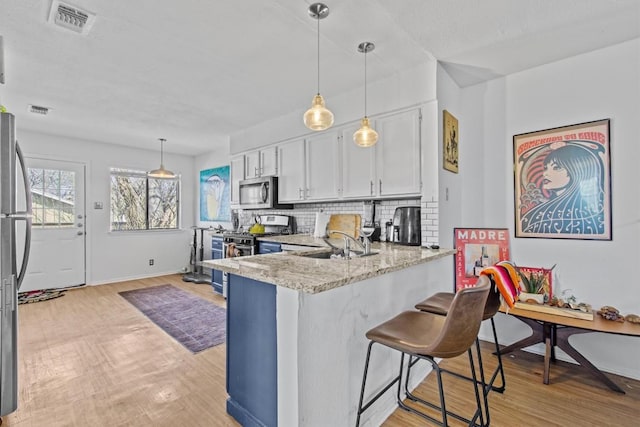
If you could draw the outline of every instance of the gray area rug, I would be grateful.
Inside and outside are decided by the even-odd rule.
[[[168,284],[164,285],[119,292],[119,294],[161,328],[185,347],[194,353],[198,352],[225,342],[226,332],[226,309],[174,286]]]

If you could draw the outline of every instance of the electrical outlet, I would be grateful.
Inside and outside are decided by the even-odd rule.
[[[152,266],[154,265],[154,259],[149,259],[149,265]]]

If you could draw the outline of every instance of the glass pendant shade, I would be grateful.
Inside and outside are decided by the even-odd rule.
[[[318,93],[314,98],[312,103],[312,107],[305,112],[304,117],[304,123],[306,127],[312,130],[318,131],[327,129],[333,125],[334,121],[333,113],[326,108],[323,97]]]
[[[305,112],[303,119],[305,126],[310,129],[316,131],[320,131],[325,130],[332,126],[334,122],[334,117],[332,112],[325,107],[325,103],[323,98],[320,94],[320,33],[319,24],[320,20],[325,18],[329,13],[329,9],[324,3],[314,3],[308,7],[308,12],[311,17],[317,20],[317,85],[318,89],[317,93],[313,99],[311,108]]]
[[[372,42],[361,42],[358,47],[358,51],[365,54],[364,91],[364,116],[361,121],[361,128],[354,133],[353,138],[355,144],[361,147],[370,147],[376,144],[378,139],[378,133],[373,129],[370,126],[369,120],[367,116],[367,111],[366,107],[367,103],[367,71],[366,54],[374,50],[375,46]]]
[[[173,172],[164,168],[163,159],[163,144],[166,140],[162,138],[158,140],[160,140],[161,144],[161,158],[160,167],[147,173],[147,176],[151,178],[174,178],[177,176]]]
[[[373,129],[370,126],[368,117],[365,116],[361,121],[361,128],[353,134],[353,139],[356,144],[361,147],[370,147],[376,144],[378,137],[378,133]]]

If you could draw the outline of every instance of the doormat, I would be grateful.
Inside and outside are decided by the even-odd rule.
[[[168,284],[120,292],[121,296],[139,310],[153,322],[190,351],[196,353],[225,342],[226,334],[226,309],[174,286]]]
[[[22,292],[18,293],[18,304],[24,304],[37,302],[44,301],[64,296],[66,290],[50,289],[46,289],[44,290],[38,290]]]

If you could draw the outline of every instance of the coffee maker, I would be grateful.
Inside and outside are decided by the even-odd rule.
[[[421,211],[419,206],[403,206],[401,207],[397,207],[394,214],[392,225],[393,232],[391,241],[402,245],[417,246],[421,245],[421,226],[420,221]]]

